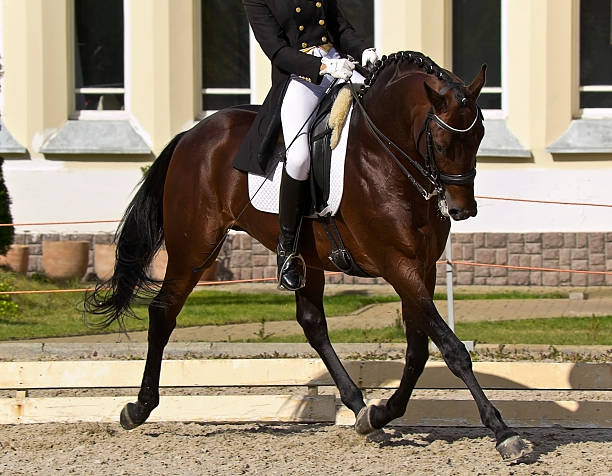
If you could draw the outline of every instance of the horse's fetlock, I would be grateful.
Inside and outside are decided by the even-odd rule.
[[[159,405],[159,391],[151,387],[145,386],[140,390],[138,397],[138,403],[150,411],[151,411]]]
[[[490,408],[486,408],[481,414],[481,419],[485,425],[490,428],[499,428],[500,421],[502,424],[502,428],[506,430],[508,429],[503,422],[500,412],[495,407],[491,405]],[[513,436],[512,434],[507,436]]]
[[[344,395],[341,395],[341,400],[343,404],[349,408],[353,408],[356,402],[363,402],[363,394],[360,389],[356,389]]]
[[[159,404],[159,398],[154,398],[154,399],[143,401],[139,400],[139,403],[145,408],[149,411],[151,411],[156,408]]]

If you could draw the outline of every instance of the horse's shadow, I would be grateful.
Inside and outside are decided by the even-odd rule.
[[[212,430],[206,430],[212,424],[205,422],[191,422],[191,424],[200,426],[204,429],[201,437],[211,437],[217,435],[240,434],[265,434],[277,436],[315,433],[331,425],[328,423],[302,423],[292,424],[288,423],[268,424],[257,423],[245,424],[235,424],[229,423],[222,426],[218,425]],[[145,432],[146,436],[153,437],[161,436],[163,433],[159,431],[147,430]],[[191,436],[188,433],[183,436]],[[228,428],[228,425],[233,425]]]
[[[528,464],[537,463],[542,456],[556,452],[560,447],[568,444],[587,443],[612,443],[612,429],[573,429],[557,426],[544,428],[518,428],[519,433],[533,445],[533,452],[520,460],[521,463]],[[410,446],[418,446],[425,447],[434,442],[442,440],[450,444],[463,439],[472,439],[489,438],[494,445],[494,439],[489,431],[484,428],[462,428],[459,435],[456,427],[390,427],[372,440],[382,448],[388,448]]]
[[[570,409],[553,402],[544,407],[554,416],[539,415],[538,419],[546,426],[514,428],[533,445],[533,452],[520,460],[524,463],[536,463],[543,455],[554,453],[559,447],[567,444],[585,442],[612,442],[612,428],[578,428],[561,426],[554,421],[573,422],[580,419],[580,414],[585,408],[586,403],[578,400],[576,408]],[[425,447],[437,440],[443,440],[451,443],[463,438],[490,438],[494,446],[495,441],[491,432],[486,427],[463,427],[459,433],[456,427],[436,426],[402,427],[394,426],[392,421],[384,431],[375,433],[369,436],[369,441],[382,447],[398,447],[402,446]],[[480,371],[473,372],[484,389],[495,389],[517,391],[532,389],[516,381]],[[593,382],[585,380],[599,378],[587,373],[587,377],[575,367],[569,375],[569,391],[612,388],[612,383],[604,376],[605,381]],[[418,388],[440,388],[439,381],[448,381],[448,367],[430,367],[419,380]],[[368,387],[383,387],[390,374],[401,375],[404,365],[404,361],[387,362],[394,367],[388,372],[368,376]],[[346,361],[346,368],[351,373],[355,372],[352,362]],[[323,381],[328,377],[323,374],[314,379],[313,383]],[[465,389],[464,385],[458,380],[460,389]],[[408,402],[408,413],[412,404]],[[510,418],[509,426],[513,426]],[[346,431],[354,431],[351,427]]]
[[[579,413],[585,404],[578,400],[576,407],[571,409],[555,403],[548,403],[548,410],[554,409],[554,416],[539,415],[538,417],[544,426],[515,428],[519,434],[533,445],[533,452],[521,459],[521,463],[532,464],[538,462],[542,456],[554,453],[562,446],[574,443],[593,442],[612,443],[612,428],[576,428],[565,427],[555,423],[555,419],[561,422],[574,422],[580,419]],[[467,438],[472,440],[489,439],[494,446],[495,441],[492,433],[486,427],[461,427],[459,432],[457,426],[394,426],[392,421],[385,429],[367,436],[369,442],[383,448],[404,447],[425,448],[434,442],[440,440],[451,443]],[[193,423],[202,426],[202,437],[224,434],[267,434],[276,436],[302,434],[307,435],[315,434],[330,426],[330,423],[252,423],[211,428],[208,423]],[[513,380],[482,372],[475,371],[475,376],[485,389],[531,390],[530,388]],[[391,368],[373,375],[368,373],[368,388],[383,388],[391,375],[401,375],[404,364],[403,360],[388,362]],[[443,367],[430,367],[419,381],[418,388],[442,388],[438,382],[448,382],[448,368]],[[589,381],[585,382],[585,378],[598,378],[592,375],[588,377],[575,370],[569,376],[569,389],[576,390],[600,389],[612,386],[608,381],[594,383]],[[328,372],[322,372],[312,378],[308,385],[313,387],[334,385]],[[294,419],[306,420],[311,410],[305,398],[301,406],[292,410]],[[356,378],[361,361],[344,361],[348,371]],[[343,431],[353,434],[355,429],[347,427]],[[408,413],[412,403],[408,402]],[[509,425],[514,426],[510,418]],[[149,436],[156,436],[153,431]]]
[[[548,422],[551,426],[541,427],[519,427],[514,429],[533,445],[533,452],[520,460],[524,464],[536,463],[543,455],[554,453],[561,446],[572,443],[591,442],[612,442],[612,428],[571,428]],[[463,427],[459,433],[456,427],[394,426],[392,421],[388,428],[371,439],[381,447],[426,446],[437,440],[441,440],[451,443],[464,438],[476,439],[481,438],[490,438],[493,445],[495,441],[491,432],[484,427]],[[513,380],[482,372],[474,371],[477,379],[485,389],[531,390],[530,388]],[[611,388],[611,382],[585,382],[585,377],[574,369],[569,376],[569,390],[581,390]],[[442,377],[450,371],[445,367],[432,367],[419,380],[419,388],[438,388],[436,382],[449,379]],[[578,400],[576,408],[572,410],[555,403],[554,407],[556,420],[570,422],[577,419],[584,403]],[[403,368],[403,361],[397,363],[398,376]],[[381,384],[387,376],[381,375]],[[407,406],[409,413],[411,403]],[[546,419],[542,414],[542,420]]]

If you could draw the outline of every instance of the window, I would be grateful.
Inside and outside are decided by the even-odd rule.
[[[580,7],[580,109],[595,108],[608,109],[612,108],[612,37],[611,0],[581,0]]]
[[[358,35],[370,45],[374,46],[374,0],[339,0],[339,5],[344,16],[351,24],[355,29]],[[356,60],[361,60],[361,58],[356,58]]]
[[[249,26],[241,0],[202,0],[202,45],[203,111],[212,111],[238,104],[246,104],[250,102],[250,51]]]
[[[75,110],[115,111],[124,109],[124,27],[123,0],[74,0],[75,28]]]
[[[480,70],[482,64],[487,63],[487,86],[483,89],[478,101],[481,108],[498,110],[502,108],[502,0],[453,0],[452,19],[453,28],[452,39],[453,71],[467,82],[471,81]]]

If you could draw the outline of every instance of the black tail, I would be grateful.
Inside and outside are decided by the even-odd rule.
[[[170,142],[151,166],[141,181],[140,187],[127,209],[115,236],[116,250],[116,261],[113,275],[108,281],[98,284],[94,290],[86,294],[84,302],[84,312],[103,317],[100,321],[88,324],[101,328],[109,326],[113,321],[118,321],[122,327],[122,317],[126,315],[135,316],[131,306],[136,297],[153,297],[159,288],[159,283],[146,275],[153,258],[163,243],[164,238],[163,227],[163,190],[167,172],[173,152],[184,133],[180,133]]]

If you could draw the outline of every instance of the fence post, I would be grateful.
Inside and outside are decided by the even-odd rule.
[[[446,276],[447,298],[447,302],[448,324],[452,331],[454,332],[455,325],[454,320],[454,307],[453,284],[453,276],[452,253],[452,246],[451,233],[449,233],[446,244],[445,252],[446,260]]]

